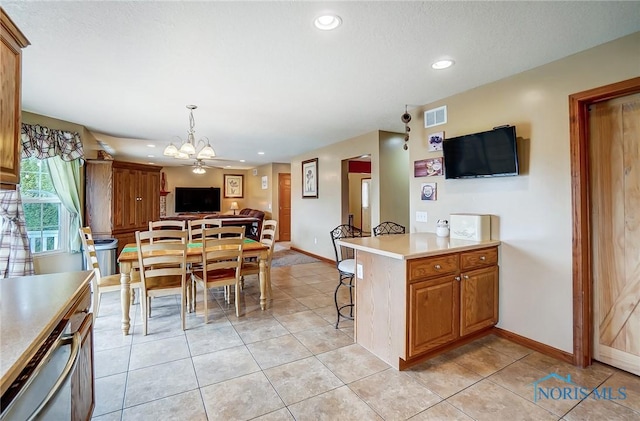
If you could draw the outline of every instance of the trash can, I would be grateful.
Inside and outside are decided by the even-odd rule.
[[[107,239],[95,239],[94,241],[98,263],[100,270],[102,276],[112,275],[117,273],[117,256],[116,256],[118,244],[118,240],[114,238],[109,238]]]

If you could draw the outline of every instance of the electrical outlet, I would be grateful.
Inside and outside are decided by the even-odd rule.
[[[426,211],[416,211],[416,222],[422,222],[426,223],[428,220],[428,215]]]
[[[363,279],[363,266],[362,264],[358,264],[356,265],[357,271],[357,278],[359,279]]]

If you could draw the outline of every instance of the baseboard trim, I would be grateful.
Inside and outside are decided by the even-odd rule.
[[[331,259],[328,259],[324,257],[316,255],[301,249],[294,247],[290,247],[291,250],[301,253],[314,258],[322,261],[328,263],[335,265],[335,261]]]
[[[493,327],[492,331],[495,335],[509,340],[513,342],[534,350],[543,354],[568,363],[574,365],[574,361],[573,354],[566,352],[550,346],[525,337],[498,327]]]

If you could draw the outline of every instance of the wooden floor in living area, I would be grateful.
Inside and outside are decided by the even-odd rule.
[[[201,301],[196,313],[187,315],[187,331],[180,330],[179,299],[172,297],[154,298],[148,336],[143,336],[138,304],[132,308],[132,335],[121,336],[120,293],[105,293],[95,329],[96,420],[406,420],[640,420],[640,378],[599,363],[580,369],[492,335],[488,336],[403,372],[394,370],[353,341],[353,321],[342,321],[338,330],[334,329],[336,313],[333,298],[337,275],[335,265],[318,263],[272,268],[273,300],[268,310],[260,311],[258,283],[256,277],[248,278],[241,299],[242,315],[236,318],[233,304],[224,303],[222,291],[209,291],[210,324],[203,324]],[[557,377],[568,377],[574,387],[599,392],[599,400],[592,391],[587,397],[555,399],[553,394],[567,385]],[[601,394],[604,389],[618,394],[605,399]],[[558,375],[536,383],[553,373]],[[620,390],[626,393],[626,399],[621,399]]]

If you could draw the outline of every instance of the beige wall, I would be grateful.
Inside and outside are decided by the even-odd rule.
[[[348,196],[343,197],[343,192],[348,194],[348,173],[343,171],[344,160],[367,154],[371,154],[372,204],[371,214],[373,227],[380,221],[379,156],[379,132],[375,131],[330,145],[312,152],[295,157],[291,162],[292,198],[292,246],[329,259],[335,259],[334,250],[330,240],[329,231],[339,225],[347,222],[348,208]],[[303,199],[301,195],[302,188],[301,161],[318,157],[318,199],[309,198]]]
[[[507,124],[515,125],[519,141],[518,148],[525,172],[516,177],[462,180],[446,180],[442,177],[428,179],[438,183],[438,199],[434,202],[420,201],[418,186],[427,179],[410,177],[411,193],[411,231],[434,231],[437,218],[448,218],[449,214],[462,212],[492,215],[492,237],[502,240],[500,263],[500,327],[568,352],[572,352],[572,230],[568,98],[570,94],[631,78],[640,75],[640,32],[633,35],[491,84],[412,110],[410,162],[441,154],[427,151],[425,140],[428,134],[443,130],[447,138],[491,129],[495,126]],[[447,124],[424,130],[423,111],[446,104],[448,112]],[[415,211],[428,211],[428,223],[415,223]]]
[[[380,180],[380,222],[387,221],[392,221],[409,228],[409,176],[411,173],[409,169],[409,153],[403,149],[404,141],[404,134],[388,132],[380,132],[380,174],[385,175]]]

